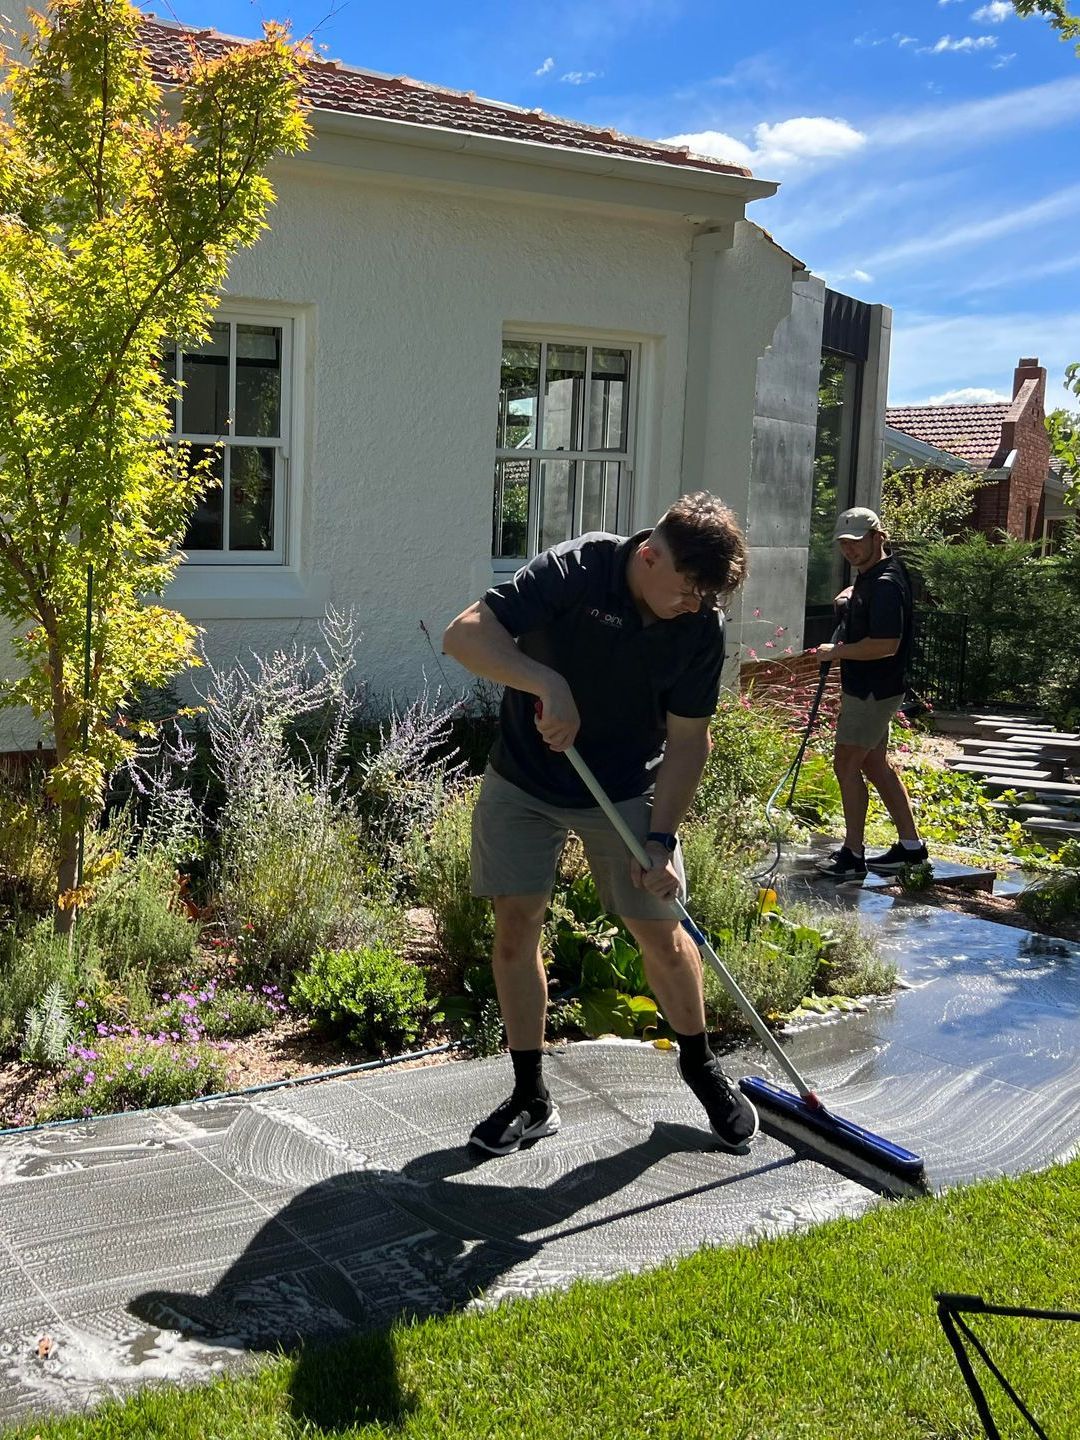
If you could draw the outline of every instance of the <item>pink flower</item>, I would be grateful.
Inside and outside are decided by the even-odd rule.
[[[765,648],[771,648],[769,649],[775,648],[774,642],[771,640],[765,642]]]
[[[760,618],[761,614],[760,608],[753,611],[753,618]]]
[[[748,648],[747,653],[750,658],[755,660],[758,658],[757,651],[752,648]]]
[[[786,631],[787,627],[783,626],[778,626],[774,632],[776,637],[782,636]]]

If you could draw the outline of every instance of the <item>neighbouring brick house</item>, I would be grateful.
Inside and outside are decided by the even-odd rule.
[[[1061,480],[1050,464],[1050,444],[1045,425],[1046,372],[1036,358],[1021,358],[1014,372],[1011,402],[975,405],[927,405],[886,408],[885,463],[897,469],[909,465],[946,471],[981,470],[991,482],[977,494],[974,527],[988,534],[1002,530],[1017,539],[1051,541],[1054,527],[1065,515]]]

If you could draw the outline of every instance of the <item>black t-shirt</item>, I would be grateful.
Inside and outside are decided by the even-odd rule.
[[[879,699],[902,695],[906,688],[906,670],[913,640],[912,600],[909,576],[897,557],[887,556],[868,571],[857,574],[846,612],[843,642],[853,643],[864,638],[899,638],[901,643],[894,656],[873,660],[849,660],[841,658],[841,683],[843,691],[860,698],[873,697]]]
[[[716,706],[724,657],[724,616],[714,609],[645,624],[627,585],[627,562],[650,530],[628,538],[597,532],[558,545],[534,558],[509,581],[487,591],[483,599],[526,655],[558,672],[567,681],[582,720],[576,747],[610,797],[616,801],[647,793],[665,742],[667,713],[688,717],[711,717]],[[590,806],[595,803],[564,754],[552,752],[535,729],[535,695],[506,687],[502,700],[499,731],[489,761],[501,776],[541,800],[559,806]]]

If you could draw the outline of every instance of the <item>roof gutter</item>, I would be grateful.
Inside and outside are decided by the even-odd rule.
[[[633,190],[644,207],[698,214],[725,213],[729,219],[734,208],[776,193],[777,182],[642,159],[590,152],[545,143],[482,135],[450,128],[322,109],[309,111],[315,135],[306,161],[419,175],[424,167],[417,157],[424,152],[442,159],[446,177],[452,174],[454,159],[466,173],[458,178],[468,181],[482,165],[489,165],[492,178],[486,183],[497,184],[496,171],[505,166],[507,188],[516,188],[511,171],[526,168],[545,177],[536,187],[552,193],[580,191],[582,182],[606,181],[616,191]],[[338,141],[367,141],[365,148],[349,158],[340,153]],[[282,164],[306,163],[303,154]],[[603,203],[602,190],[591,197]],[[655,198],[650,206],[646,197],[650,190]],[[397,165],[387,163],[396,154]]]

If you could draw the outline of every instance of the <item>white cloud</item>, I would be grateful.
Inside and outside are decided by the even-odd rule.
[[[999,56],[993,63],[991,68],[997,70],[1004,68],[1016,58],[1016,51]]]
[[[979,37],[967,36],[954,40],[950,35],[944,35],[932,46],[921,47],[919,53],[928,54],[938,54],[950,52],[973,52],[996,47],[998,39],[994,36],[984,35]]]
[[[560,77],[560,81],[573,85],[579,85],[586,84],[597,78],[601,78],[604,72],[586,71],[588,72],[576,71],[572,71],[564,74]]]
[[[939,6],[945,6],[952,3],[960,3],[960,0],[938,0]]]
[[[994,404],[1009,401],[1012,397],[1003,392],[987,387],[961,387],[928,397],[926,403],[932,405],[945,405],[954,404],[971,405]]]
[[[990,3],[985,4],[974,11],[971,18],[977,22],[989,24],[1001,24],[1014,13],[1013,6],[1006,0],[990,0]]]
[[[547,74],[553,69],[555,64],[554,57],[548,56],[538,68],[533,72],[537,76],[542,76]]]
[[[922,234],[904,242],[884,249],[869,257],[868,263],[883,267],[953,250],[968,250],[992,240],[1080,212],[1080,183],[1059,189],[1028,205],[1006,210],[979,220],[965,214],[952,220],[947,227],[932,233]]]
[[[872,275],[861,269],[856,269],[851,272],[854,280],[861,283],[870,283],[873,279]]]
[[[900,49],[917,43],[917,37],[895,32],[892,37]]]
[[[1027,263],[1024,267],[1024,279],[1026,283],[1039,279],[1080,270],[1080,251],[1072,254],[1052,259],[1040,264]],[[974,278],[953,293],[963,296],[1006,286],[1015,286],[1017,277],[1015,269],[999,269]]]
[[[750,168],[755,161],[755,153],[749,145],[723,132],[711,130],[666,137],[664,143],[680,147],[685,146],[694,153]]]
[[[866,142],[866,136],[845,121],[826,117],[805,117],[796,117],[773,124],[763,122],[754,126],[754,146],[723,132],[709,130],[669,137],[666,143],[686,146],[694,152],[724,159],[759,170],[787,168],[816,161],[841,159],[856,153]]]

